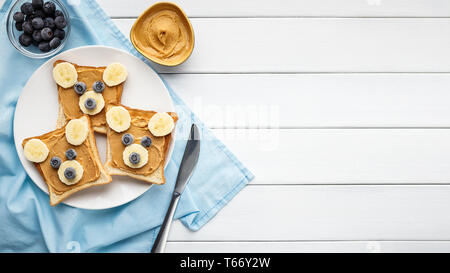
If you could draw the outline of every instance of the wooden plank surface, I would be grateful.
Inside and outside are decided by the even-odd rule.
[[[163,74],[162,76],[208,126],[214,128],[268,128],[345,127],[450,127],[450,88],[450,74],[433,74],[402,73],[400,74]]]
[[[169,239],[171,241],[306,241],[362,240],[367,241],[390,240],[450,240],[450,213],[450,186],[402,186],[390,185],[370,186],[366,185],[360,186],[262,186],[246,186],[223,210],[198,232],[192,232],[188,230],[178,221],[174,223]]]
[[[283,0],[282,2],[275,0],[247,0],[243,1],[237,0],[230,0],[226,1],[218,0],[174,0],[173,2],[179,4],[190,17],[298,17],[407,17],[446,17],[450,16],[450,5],[449,1],[443,0],[347,0],[343,1],[329,0]],[[100,5],[105,9],[107,13],[114,17],[136,17],[157,0],[133,0],[130,6],[130,1],[116,0],[97,0]]]
[[[213,131],[257,177],[252,183],[259,184],[433,184],[450,183],[450,129],[431,129],[427,130],[415,129],[292,129],[270,130],[259,129],[249,130],[218,129]]]
[[[450,18],[397,18],[393,19],[367,18],[261,18],[200,18],[191,20],[196,36],[195,48],[192,55],[185,63],[176,67],[163,67],[155,64],[155,68],[160,72],[173,73],[207,73],[252,72],[265,73],[269,72],[284,73],[343,72],[450,72],[450,56],[449,52],[450,40],[448,33],[450,26]],[[115,22],[124,33],[128,33],[135,19],[116,19]]]
[[[190,253],[215,253],[220,252],[243,253],[265,253],[269,252],[282,253],[303,253],[307,252],[322,253],[332,252],[347,253],[427,253],[446,253],[450,252],[450,241],[304,241],[276,242],[272,241],[256,242],[234,242],[168,242],[166,249],[167,252]]]

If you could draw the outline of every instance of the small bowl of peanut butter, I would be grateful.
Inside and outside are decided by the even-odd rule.
[[[138,17],[133,26],[130,33],[130,39],[136,50],[148,59],[156,63],[167,66],[175,66],[180,64],[187,60],[193,51],[194,45],[194,34],[192,26],[188,18],[181,8],[174,3],[166,2],[158,2],[151,6]]]

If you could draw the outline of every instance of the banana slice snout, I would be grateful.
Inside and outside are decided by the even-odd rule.
[[[116,62],[117,63],[112,63],[107,66],[103,73],[103,81],[110,87],[118,85],[125,81],[128,75],[127,71],[124,65],[121,64]]]
[[[46,160],[48,156],[49,152],[49,150],[45,143],[42,140],[38,139],[29,139],[24,146],[24,154],[26,159],[32,162],[36,163],[40,163]]]
[[[109,127],[113,130],[119,133],[124,131],[128,129],[130,127],[131,123],[131,117],[128,111],[122,106],[114,106],[109,109],[106,114],[106,120]]]
[[[128,146],[124,149],[123,154],[123,158],[124,164],[131,168],[140,168],[147,164],[148,160],[148,150],[141,145],[136,143]]]
[[[82,112],[89,115],[95,115],[99,113],[104,107],[105,106],[105,102],[102,94],[94,91],[88,91],[79,97],[79,106]]]
[[[61,87],[66,88],[72,87],[76,83],[78,78],[78,74],[74,65],[70,63],[66,62],[64,62],[57,64],[53,69],[53,77],[56,83],[61,86]]]
[[[72,119],[74,120],[70,120],[66,126],[65,131],[65,135],[68,143],[77,146],[81,145],[86,139],[88,135],[89,131],[89,127],[87,122],[83,120],[79,119]]]
[[[74,160],[70,160],[63,162],[60,166],[58,170],[58,176],[61,182],[67,185],[73,185],[79,182],[83,176],[84,171],[82,166],[78,161]]]
[[[160,112],[153,115],[150,119],[148,123],[148,128],[151,133],[155,136],[159,137],[167,135],[173,131],[175,124],[173,119],[169,114],[164,112]]]

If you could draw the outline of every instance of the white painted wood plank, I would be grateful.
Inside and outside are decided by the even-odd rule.
[[[229,253],[265,253],[269,252],[282,253],[327,253],[331,252],[336,253],[446,253],[450,252],[450,242],[446,241],[335,241],[293,242],[278,242],[267,241],[263,242],[167,242],[166,252],[177,253],[218,253],[222,252]]]
[[[413,129],[266,129],[230,129],[222,130],[217,128],[214,132],[256,176],[253,184],[419,184],[450,183],[450,129],[431,129],[427,130]]]
[[[176,67],[162,67],[155,64],[155,68],[160,72],[173,73],[185,73],[268,72],[309,72],[448,72],[450,65],[450,37],[448,33],[450,29],[450,19],[422,18],[383,19],[373,18],[328,19],[324,18],[237,18],[225,19],[201,18],[192,20],[196,38],[196,43],[192,56],[183,64]],[[116,24],[127,36],[134,19],[115,19]]]
[[[287,128],[310,127],[450,127],[450,74],[419,74],[410,74],[214,74],[164,74],[163,77],[205,123],[211,128]]]
[[[325,240],[361,240],[368,241],[391,240],[450,240],[450,186],[365,186],[248,186],[241,192],[208,223],[198,232],[188,231],[178,220],[174,224],[169,237],[169,241],[265,241],[304,240],[308,241]]]
[[[252,17],[256,16],[265,17],[285,17],[283,16],[294,17],[298,16],[307,17],[313,16],[328,17],[342,17],[362,16],[379,17],[404,16],[413,17],[417,16],[421,17],[425,16],[429,17],[450,16],[450,5],[449,1],[443,0],[347,0],[343,1],[329,0],[285,0],[282,2],[274,0],[267,0],[263,2],[259,0],[230,0],[226,1],[218,0],[174,0],[174,2],[180,5],[190,17]],[[120,0],[97,0],[110,16],[131,17],[137,16],[141,13],[148,7],[158,1],[154,0],[132,0],[132,2]]]

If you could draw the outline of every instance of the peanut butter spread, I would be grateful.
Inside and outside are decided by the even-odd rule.
[[[50,152],[46,160],[38,164],[40,169],[40,171],[49,187],[52,187],[57,194],[61,194],[71,189],[96,180],[100,177],[100,169],[95,160],[94,161],[93,149],[88,139],[78,146],[74,146],[68,143],[65,136],[65,128],[61,128],[44,135],[39,138],[46,144]],[[74,149],[77,154],[76,160],[83,166],[84,171],[81,179],[76,185],[69,186],[61,182],[58,176],[58,170],[51,168],[50,161],[53,156],[57,156],[64,161],[66,160],[65,154],[66,150],[71,148]]]
[[[58,93],[60,102],[63,108],[63,111],[67,119],[71,119],[78,118],[84,114],[79,107],[79,95],[74,91],[73,87],[65,88],[58,86]],[[87,90],[92,90],[94,82],[102,80],[105,67],[93,67],[79,66],[75,65],[78,75],[78,81],[86,83]],[[102,93],[106,105],[110,103],[120,103],[123,86],[122,84],[112,87],[110,87],[105,84],[105,88]],[[93,126],[97,127],[106,125],[105,109],[102,109],[98,114],[89,116]],[[54,65],[58,64],[57,60]]]
[[[112,158],[112,166],[135,174],[148,175],[154,172],[165,160],[165,154],[169,144],[170,138],[170,134],[163,137],[157,137],[151,134],[148,128],[148,123],[150,119],[156,112],[152,111],[148,111],[126,108],[129,112],[131,117],[131,124],[129,129],[124,132],[118,133],[112,130],[108,130],[108,140],[110,143]],[[126,133],[131,134],[134,138],[134,143],[140,144],[141,140],[144,136],[148,136],[152,139],[152,143],[150,147],[146,148],[148,151],[148,163],[142,167],[137,169],[128,167],[123,161],[123,153],[125,146],[122,142],[122,136]],[[171,113],[176,122],[177,117],[175,113]]]
[[[161,3],[153,6],[137,19],[131,33],[131,38],[136,48],[147,57],[159,63],[167,65],[176,65],[184,61],[191,54],[193,47],[193,35],[192,28],[187,18],[179,8],[169,3]]]

